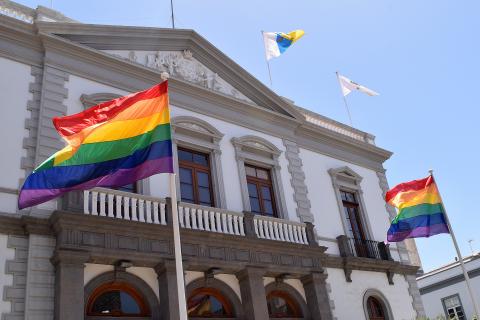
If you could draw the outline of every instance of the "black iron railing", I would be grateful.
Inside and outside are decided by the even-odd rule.
[[[351,256],[358,257],[375,259],[380,260],[390,260],[392,259],[390,255],[389,248],[384,242],[380,242],[371,240],[367,240],[355,238],[350,238],[343,235],[337,238],[340,250],[340,254],[343,256]]]

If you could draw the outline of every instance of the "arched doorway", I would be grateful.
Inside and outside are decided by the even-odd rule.
[[[152,320],[160,320],[160,305],[157,297],[149,285],[135,275],[123,271],[109,272],[100,275],[91,280],[85,287],[84,291],[85,299],[85,320],[93,320],[110,319],[108,320],[121,319]]]
[[[365,293],[363,297],[363,301],[365,316],[366,320],[392,320],[393,317],[390,306],[386,298],[380,291],[373,289],[368,289]]]

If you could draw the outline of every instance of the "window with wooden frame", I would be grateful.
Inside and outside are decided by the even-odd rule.
[[[277,212],[270,170],[268,169],[262,168],[247,164],[245,164],[245,168],[251,211],[258,214],[277,217]]]
[[[98,287],[90,296],[88,301],[86,310],[87,316],[96,318],[99,317],[125,317],[139,319],[143,317],[149,317],[151,314],[150,309],[140,292],[126,283],[122,282],[116,282],[112,283],[107,283]]]
[[[202,287],[194,290],[188,299],[187,303],[188,315],[191,318],[233,318],[234,316],[232,306],[229,300],[218,290],[213,288]]]
[[[269,317],[272,318],[303,318],[303,316],[299,306],[297,302],[293,299],[291,295],[284,291],[279,290],[275,290],[270,292],[267,296],[267,302]]]
[[[179,174],[180,184],[181,200],[185,202],[212,207],[215,205],[212,184],[210,163],[209,154],[178,147],[178,152]]]
[[[345,217],[348,222],[349,231],[353,237],[353,238],[361,240],[366,240],[366,237],[362,223],[360,211],[358,202],[355,193],[340,190],[341,197],[343,205]]]

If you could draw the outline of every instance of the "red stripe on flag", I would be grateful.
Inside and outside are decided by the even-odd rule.
[[[127,108],[139,101],[148,99],[152,99],[168,93],[168,86],[167,81],[165,81],[147,90],[109,101],[97,105],[76,114],[62,117],[57,117],[53,118],[54,125],[60,135],[66,137],[79,132],[90,126],[108,121]]]
[[[426,188],[430,185],[434,183],[434,179],[433,176],[429,176],[425,178],[418,180],[414,180],[412,181],[399,184],[390,190],[386,193],[385,200],[387,203],[392,199],[399,193],[409,191],[417,191],[422,190]]]

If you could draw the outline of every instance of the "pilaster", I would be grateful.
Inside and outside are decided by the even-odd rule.
[[[333,317],[330,305],[330,302],[326,280],[327,276],[324,272],[312,272],[310,275],[304,276],[301,280],[303,284],[305,292],[307,303],[311,316],[311,320],[333,320]]]
[[[244,315],[246,319],[265,320],[269,319],[267,303],[265,298],[266,294],[263,281],[264,269],[259,267],[247,266],[246,268],[238,272],[236,275],[239,281]]]
[[[51,262],[55,265],[55,307],[54,320],[61,320],[67,319],[72,320],[83,320],[85,312],[84,309],[85,302],[84,293],[84,270],[85,264],[89,259],[89,253],[83,251],[61,250],[57,250]]]
[[[158,277],[159,289],[159,297],[162,305],[161,310],[161,319],[168,320],[179,320],[180,316],[178,306],[179,305],[178,298],[178,294],[176,277],[175,260],[165,260],[161,263],[154,267]]]

